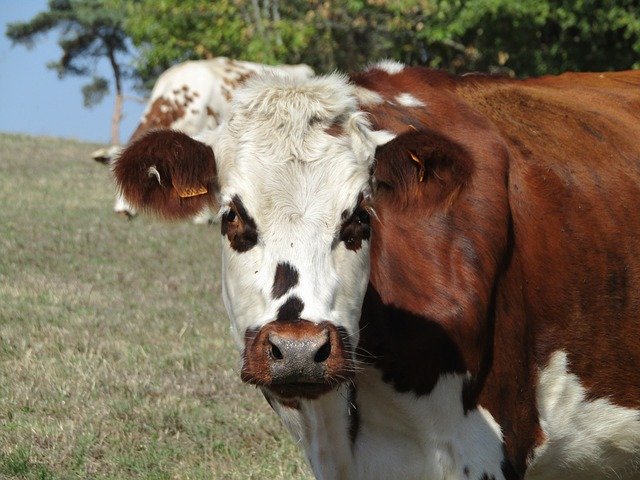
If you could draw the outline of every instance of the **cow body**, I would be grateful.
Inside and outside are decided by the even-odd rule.
[[[223,213],[224,298],[243,357],[242,379],[257,385],[293,435],[303,445],[317,479],[386,479],[390,478],[474,480],[640,478],[640,214],[640,73],[574,74],[521,81],[475,75],[455,78],[441,72],[386,63],[351,77],[349,85],[336,76],[292,85],[268,78],[249,85],[234,108],[244,128],[233,124],[207,141],[215,153],[202,151],[206,145],[168,136],[146,137],[125,154],[115,172],[125,192],[139,205],[151,207],[170,217],[182,217],[205,200],[183,199],[157,188],[152,179],[134,179],[126,165],[153,150],[149,164],[165,182],[207,184]],[[186,172],[175,171],[167,154],[174,141],[197,159]],[[298,107],[288,124],[277,115],[294,98]],[[365,185],[362,166],[375,170],[372,191]],[[372,123],[361,123],[352,102]],[[275,128],[265,128],[262,122],[277,118]],[[377,144],[375,165],[367,159]],[[325,105],[314,95],[322,86]],[[353,299],[363,300],[360,312]]]
[[[154,129],[169,128],[184,132],[188,135],[195,136],[204,131],[214,129],[222,122],[228,118],[234,91],[255,73],[272,72],[306,79],[315,73],[307,64],[272,66],[250,62],[234,60],[224,57],[218,57],[213,59],[189,61],[175,65],[161,74],[154,85],[149,100],[136,129],[129,139],[129,144]],[[91,156],[97,161],[109,165],[121,151],[122,147],[118,145],[96,150]],[[117,192],[113,211],[131,216],[136,215],[136,210]],[[211,215],[206,211],[194,218],[195,223],[205,223],[211,219]]]

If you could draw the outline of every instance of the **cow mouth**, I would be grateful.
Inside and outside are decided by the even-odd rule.
[[[266,388],[274,394],[284,399],[300,398],[311,399],[315,399],[327,393],[333,389],[337,388],[337,384],[321,383],[316,383],[298,382],[296,383],[284,383],[267,385]]]

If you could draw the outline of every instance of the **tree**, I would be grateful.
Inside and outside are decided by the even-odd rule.
[[[106,58],[109,62],[112,71],[115,88],[115,101],[111,127],[111,140],[113,144],[119,144],[119,127],[122,114],[123,90],[123,80],[129,75],[120,56],[128,53],[127,36],[123,29],[124,12],[114,9],[110,0],[49,0],[48,10],[38,14],[29,21],[9,24],[5,34],[15,43],[23,44],[28,48],[32,47],[38,37],[56,28],[61,31],[59,43],[62,50],[62,56],[58,61],[49,63],[48,67],[57,71],[59,77],[63,78],[68,75],[91,76],[92,80],[82,88],[85,107],[91,107],[101,102],[109,90],[109,83],[107,79],[95,75],[95,68],[100,59]]]
[[[640,18],[636,0],[286,0],[162,0],[116,0],[129,10],[125,27],[141,53],[137,61],[141,79],[149,80],[174,63],[186,60],[223,55],[266,63],[308,63],[321,73],[337,69],[348,71],[356,70],[373,61],[385,58],[397,59],[411,65],[425,65],[461,72],[477,70],[524,76],[557,73],[567,70],[608,70],[640,67]]]
[[[518,0],[441,0],[437,2],[436,14],[424,18],[424,27],[416,36],[416,42],[424,42],[431,55],[430,63],[457,71],[497,71],[521,77],[557,73],[565,71],[596,71],[640,68],[640,12],[637,0]],[[458,47],[449,50],[443,41]]]

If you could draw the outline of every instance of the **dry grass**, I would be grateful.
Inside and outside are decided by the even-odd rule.
[[[302,456],[258,392],[240,383],[237,371],[239,357],[231,342],[228,321],[220,300],[219,228],[184,224],[170,225],[142,217],[130,222],[111,214],[112,190],[108,170],[89,160],[89,154],[96,146],[64,140],[0,134],[0,366],[0,478],[55,479],[90,479],[310,478]]]

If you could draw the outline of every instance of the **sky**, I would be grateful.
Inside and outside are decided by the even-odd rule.
[[[109,144],[114,98],[113,91],[98,105],[90,109],[84,107],[81,87],[90,81],[90,77],[77,77],[69,76],[61,80],[55,71],[47,68],[46,64],[60,59],[62,51],[58,45],[60,31],[53,30],[37,39],[32,50],[20,44],[13,45],[5,35],[7,23],[29,21],[39,12],[47,10],[47,0],[0,0],[0,132],[20,133],[68,138],[105,144]],[[123,115],[120,132],[121,141],[125,143],[135,128],[145,106],[141,104],[130,100],[124,102]],[[111,79],[110,68],[105,60],[96,65],[98,75]],[[140,96],[127,86],[125,95]]]

